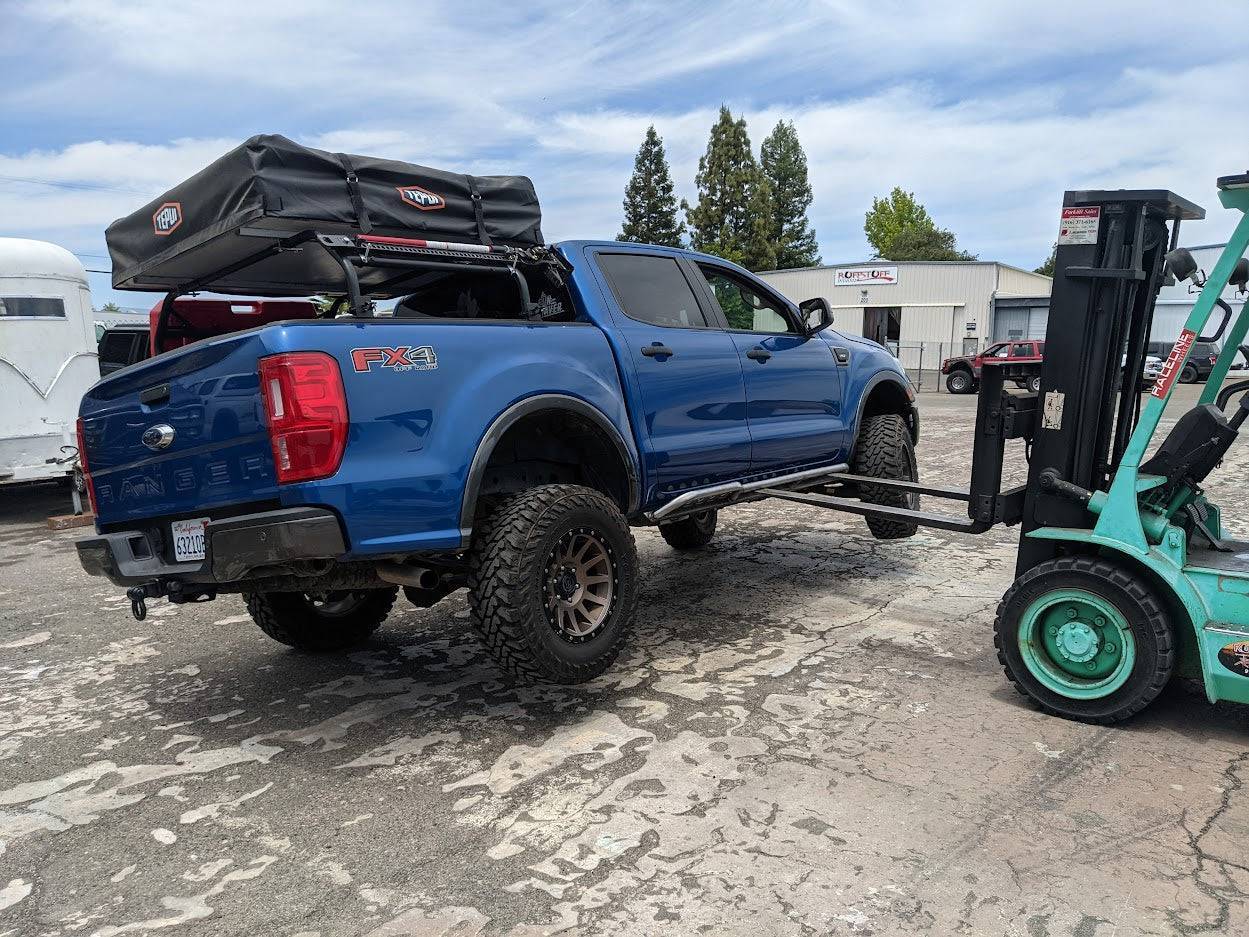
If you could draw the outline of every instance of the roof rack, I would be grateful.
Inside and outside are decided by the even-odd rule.
[[[529,318],[538,318],[524,274],[518,269],[520,265],[544,265],[561,280],[568,263],[547,246],[523,248],[354,233],[323,233],[311,228],[298,231],[253,227],[238,228],[237,235],[265,242],[259,249],[206,274],[172,285],[166,295],[154,334],[155,347],[161,347],[177,297],[209,289],[239,273],[285,253],[303,252],[318,246],[342,271],[342,294],[327,315],[374,316],[373,299],[402,295],[414,279],[431,272],[470,272],[510,277],[517,289],[522,309]],[[315,284],[288,278],[263,292],[272,295],[303,296],[326,292],[324,271],[318,270]]]

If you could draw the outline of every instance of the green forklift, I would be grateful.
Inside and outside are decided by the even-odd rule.
[[[1249,173],[1217,180],[1221,205],[1242,215],[1208,278],[1177,243],[1180,220],[1204,217],[1203,210],[1167,192],[1094,193],[1066,198],[1032,447],[1016,579],[1001,601],[995,624],[995,646],[1007,676],[1023,692],[1049,713],[1088,722],[1112,724],[1147,707],[1175,674],[1202,679],[1209,701],[1249,702],[1249,543],[1225,538],[1220,511],[1202,487],[1234,442],[1249,412],[1249,380],[1222,386],[1249,328],[1249,316],[1236,318],[1221,295],[1230,282],[1243,294],[1249,278]],[[1134,377],[1141,373],[1158,288],[1168,275],[1203,288],[1152,390],[1145,396]],[[1195,342],[1224,342],[1197,405],[1184,413],[1148,459],[1152,439]],[[1203,335],[1217,306],[1222,321],[1212,335]]]
[[[763,490],[763,495],[856,514],[877,514],[976,535],[998,524],[1022,525],[1015,578],[998,607],[994,630],[996,651],[1010,681],[1046,712],[1071,719],[1109,725],[1144,709],[1176,674],[1202,679],[1209,700],[1249,701],[1249,543],[1225,538],[1220,510],[1201,487],[1231,446],[1249,412],[1249,380],[1222,386],[1249,328],[1249,315],[1235,319],[1221,294],[1230,284],[1243,293],[1249,280],[1249,173],[1218,179],[1221,204],[1243,214],[1208,278],[1178,241],[1181,221],[1205,218],[1204,209],[1166,190],[1072,191],[1064,196],[1043,364],[989,362],[982,373],[969,489],[941,488],[911,480],[846,476],[818,491]],[[1187,280],[1202,290],[1154,386],[1146,390],[1143,372],[1158,290],[1173,280]],[[1194,344],[1224,341],[1197,405],[1182,415],[1152,455],[1150,445]],[[1028,483],[1002,490],[1006,443],[1021,439],[1028,464]],[[967,502],[967,519],[917,508],[920,496]],[[897,490],[899,506],[864,503],[856,498],[860,484]],[[1040,368],[1039,393],[1016,392],[1033,379]],[[1212,335],[1203,334],[1218,307],[1223,317]]]

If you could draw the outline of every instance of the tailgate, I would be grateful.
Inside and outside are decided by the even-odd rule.
[[[257,359],[265,353],[257,330],[202,342],[123,370],[95,385],[83,398],[80,411],[86,455],[96,494],[98,524],[102,527],[127,521],[172,515],[208,516],[230,506],[277,500],[277,490],[258,382]]]

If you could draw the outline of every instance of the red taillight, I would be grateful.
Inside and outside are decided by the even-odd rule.
[[[1214,365],[1218,359],[1218,355],[1211,355],[1209,359],[1211,365]]]
[[[78,417],[76,428],[76,432],[79,462],[88,498],[90,510],[93,515],[98,514],[96,498],[93,482],[89,470],[82,418]]]
[[[338,365],[332,356],[319,352],[294,352],[262,358],[259,363],[260,387],[266,410],[268,428],[278,483],[288,483],[325,478],[337,472],[345,447],[349,423],[345,394]]]

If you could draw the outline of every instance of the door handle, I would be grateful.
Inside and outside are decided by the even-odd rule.
[[[669,347],[661,343],[655,343],[651,345],[642,346],[641,351],[642,356],[653,357],[659,356],[670,357],[675,353]]]
[[[772,357],[771,353],[761,346],[756,346],[747,352],[747,357],[758,362],[763,363]]]

